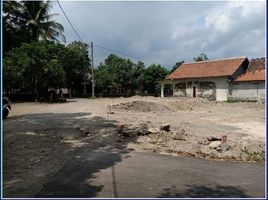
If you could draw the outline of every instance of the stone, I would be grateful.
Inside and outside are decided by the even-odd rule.
[[[221,146],[221,141],[214,141],[209,144],[209,148],[213,149],[217,149],[216,148]]]
[[[138,128],[138,135],[147,135],[148,133],[149,126],[146,124],[140,124]]]
[[[208,139],[206,140],[211,141],[218,141],[222,139],[217,137],[211,136],[206,138]]]
[[[160,130],[165,130],[163,131],[169,132],[170,130],[170,124],[162,124],[160,128]]]
[[[184,140],[185,142],[185,138],[183,133],[181,132],[176,132],[174,133],[172,138],[175,140]]]
[[[209,145],[211,143],[208,141],[201,141],[199,142],[198,143],[198,144],[205,145]]]
[[[215,149],[220,152],[222,151],[222,148],[219,146]]]
[[[117,129],[119,136],[128,137],[135,137],[141,135],[148,135],[148,130],[149,128],[147,124],[141,124],[137,126],[123,125],[119,125],[118,127],[118,131]]]
[[[156,134],[160,132],[160,130],[156,128],[149,128],[148,131],[148,133],[152,134]]]
[[[186,133],[185,129],[181,129],[180,132],[181,134],[185,135]]]

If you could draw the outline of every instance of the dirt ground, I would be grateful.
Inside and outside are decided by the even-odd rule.
[[[13,192],[18,198],[21,191],[22,197],[29,197],[41,190],[42,184],[34,184],[37,180],[42,183],[46,183],[53,176],[82,148],[90,148],[94,150],[108,150],[125,149],[137,151],[150,151],[177,156],[184,155],[194,156],[209,159],[225,159],[237,161],[264,161],[265,153],[265,104],[249,102],[241,102],[233,103],[208,101],[204,99],[170,98],[145,97],[136,96],[129,98],[70,99],[65,103],[50,104],[46,103],[12,103],[12,110],[8,118],[3,123],[3,157],[4,195],[12,196]],[[222,146],[213,147],[210,140],[220,139],[224,135],[228,136],[225,151]],[[160,130],[160,125],[169,123],[171,131]],[[29,193],[24,193],[26,188]],[[31,175],[31,179],[26,180]]]

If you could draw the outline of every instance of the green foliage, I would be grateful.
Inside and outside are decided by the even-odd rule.
[[[70,89],[79,90],[77,87],[81,87],[83,80],[84,70],[89,69],[89,61],[87,49],[87,46],[81,43],[77,42],[71,44],[66,47],[63,45],[50,42],[41,42],[24,43],[19,47],[13,49],[6,54],[3,64],[3,87],[6,93],[12,93],[12,91],[26,93],[32,93],[38,96],[43,91],[47,91],[48,86],[56,88],[63,87],[69,87]]]
[[[132,88],[133,88],[134,81],[134,77],[131,75],[138,75],[133,72],[134,68],[134,63],[132,62],[128,59],[121,58],[113,54],[110,54],[105,60],[104,64],[101,63],[99,67],[96,69],[95,73],[95,77],[96,85],[107,93],[109,93],[114,92],[111,90],[115,90],[115,93],[120,88],[121,92],[126,93]]]
[[[202,53],[200,55],[195,58],[194,59],[193,57],[194,61],[198,62],[201,61],[205,61],[209,59],[207,58],[206,54]]]
[[[159,65],[152,65],[146,68],[143,62],[139,61],[138,63],[134,63],[128,59],[121,58],[115,55],[111,54],[106,58],[105,62],[100,64],[95,73],[96,84],[100,91],[112,95],[116,95],[118,89],[125,95],[132,94],[136,91],[144,92],[146,90],[151,94],[160,93],[160,86],[158,81],[165,79],[165,78],[169,71],[163,67]]]
[[[88,47],[86,44],[79,42],[75,41],[67,46],[64,51],[62,55],[61,60],[63,68],[66,73],[66,87],[67,87],[74,90],[78,93],[82,93],[82,82],[87,81],[85,82],[91,83],[91,81],[86,78],[84,74],[89,74],[91,70],[90,65],[90,60],[88,54]]]
[[[64,29],[62,25],[51,19],[58,14],[48,14],[52,6],[52,1],[3,1],[3,49],[5,53],[11,49],[15,47],[19,47],[23,43],[28,43],[32,41],[37,41],[41,39],[47,40],[58,41],[60,40],[65,41],[65,38],[63,34]]]
[[[165,68],[160,65],[158,65],[154,64],[145,69],[144,76],[145,88],[148,92],[153,94],[160,93],[160,89],[161,87],[159,83],[159,81],[164,80],[169,73],[169,71]]]
[[[250,151],[245,145],[245,147],[241,149],[241,152],[246,155],[246,157],[248,161],[265,161],[265,151]]]

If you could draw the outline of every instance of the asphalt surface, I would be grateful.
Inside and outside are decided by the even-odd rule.
[[[118,197],[122,198],[141,197],[190,197],[195,198],[208,197],[251,197],[253,198],[265,196],[265,168],[264,164],[256,163],[249,163],[222,161],[213,161],[189,157],[178,157],[149,153],[144,153],[124,151],[95,151],[83,149],[70,160],[44,187],[35,197],[64,198],[101,197],[105,198]]]

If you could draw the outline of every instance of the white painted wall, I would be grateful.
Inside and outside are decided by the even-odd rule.
[[[253,100],[251,101],[260,100],[264,100],[265,98],[265,82],[263,81],[259,81],[261,82],[238,82],[238,84],[231,84],[230,87],[228,98],[232,100]]]
[[[227,81],[227,78],[222,77],[220,78],[215,79],[216,89],[216,101],[226,101],[228,100],[228,96],[229,84]]]
[[[189,97],[193,97],[193,86],[194,86],[193,82],[196,81],[202,82],[203,81],[207,81],[214,82],[216,86],[216,101],[227,101],[228,97],[229,83],[227,82],[227,78],[223,77],[217,77],[213,78],[207,78],[191,79],[187,79],[175,80],[174,83],[174,87],[177,83],[184,82],[192,82],[191,88],[187,86],[186,91],[187,96]],[[184,94],[182,92],[174,90],[173,92],[174,96],[184,96]],[[199,92],[198,93],[198,87],[196,90],[196,94],[198,97]],[[211,90],[212,91],[207,91],[207,94],[209,94],[213,91]]]

